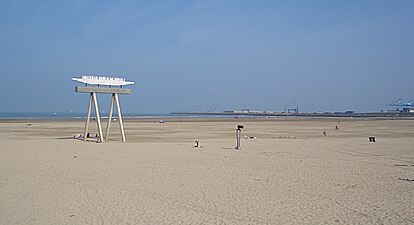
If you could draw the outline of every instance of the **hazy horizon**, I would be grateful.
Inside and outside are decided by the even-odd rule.
[[[182,1],[149,1],[145,2],[125,1],[68,1],[14,2],[2,1],[0,5],[0,90],[1,112],[85,112],[88,100],[87,94],[74,93],[74,87],[79,84],[69,79],[87,74],[122,76],[135,82],[130,96],[121,96],[120,101],[124,113],[169,113],[175,111],[220,111],[247,108],[253,110],[283,111],[285,107],[292,108],[298,106],[300,111],[346,111],[370,112],[388,108],[385,105],[400,98],[406,101],[414,98],[414,62],[414,1],[204,1],[200,2]],[[98,96],[101,110],[107,110],[110,96]]]

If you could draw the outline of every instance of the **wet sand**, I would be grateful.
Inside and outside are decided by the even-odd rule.
[[[72,138],[75,133],[82,133],[85,121],[0,121],[0,224],[313,224],[317,223],[340,224],[414,224],[414,120],[348,119],[339,119],[296,118],[258,119],[214,119],[168,120],[164,123],[159,123],[155,120],[125,120],[126,143],[121,143],[117,123],[112,124],[110,139],[107,143],[83,142]],[[257,137],[255,139],[241,139],[241,151],[234,150],[236,124],[246,125],[241,134]],[[193,148],[195,139],[199,141],[203,148]],[[376,136],[376,143],[368,142],[368,136]],[[91,133],[97,133],[95,124],[91,123]]]

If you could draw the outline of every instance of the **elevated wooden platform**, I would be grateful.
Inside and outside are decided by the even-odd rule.
[[[89,93],[90,95],[88,106],[87,116],[85,125],[84,134],[84,141],[86,141],[88,136],[89,123],[90,121],[92,104],[95,108],[96,120],[98,128],[99,136],[97,142],[103,142],[104,140],[108,140],[109,132],[112,119],[113,109],[114,103],[116,106],[117,112],[122,141],[124,142],[126,141],[125,136],[122,118],[119,100],[118,94],[124,94],[128,95],[131,93],[131,89],[123,88],[99,87],[93,86],[75,86],[75,92],[82,93]],[[112,94],[110,107],[106,132],[105,136],[103,136],[103,132],[102,127],[99,111],[97,99],[97,93],[106,94]]]
[[[75,88],[75,92],[84,93],[94,93],[113,94],[124,94],[128,95],[131,93],[131,89],[123,88],[113,88],[105,87],[87,86],[76,86]]]

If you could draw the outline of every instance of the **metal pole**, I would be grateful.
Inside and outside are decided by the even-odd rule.
[[[91,92],[90,95],[89,102],[88,106],[87,117],[85,125],[84,134],[83,140],[85,141],[87,140],[87,136],[89,124],[91,111],[92,103],[93,94]]]
[[[121,133],[122,141],[124,142],[126,141],[124,131],[122,119],[122,117],[120,109],[120,105],[118,95],[117,93],[114,93],[115,100],[117,108],[119,124]]]
[[[235,149],[240,150],[240,138],[241,134],[240,136],[241,132],[241,129],[236,129],[236,137],[237,145]]]
[[[111,99],[110,108],[108,117],[108,121],[106,131],[105,140],[108,140],[109,133],[111,121],[112,119],[113,109],[114,99],[114,95],[116,94],[112,94]]]
[[[93,97],[95,109],[97,124],[98,125],[99,137],[101,141],[102,143],[103,141],[103,136],[100,118],[98,106],[96,93],[94,91],[93,93]]]

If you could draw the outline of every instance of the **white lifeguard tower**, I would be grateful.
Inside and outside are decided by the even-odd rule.
[[[83,86],[75,86],[75,92],[82,93],[90,93],[88,108],[84,132],[83,140],[86,141],[87,140],[89,124],[90,120],[92,104],[93,101],[95,110],[99,136],[100,141],[108,140],[109,132],[112,119],[113,109],[114,103],[116,104],[118,119],[121,135],[122,141],[125,142],[126,141],[125,136],[121,112],[118,94],[124,94],[128,95],[131,93],[131,89],[121,88],[125,85],[131,85],[135,83],[132,81],[126,81],[125,78],[115,77],[102,76],[88,75],[84,75],[80,78],[71,78],[72,80],[86,84]],[[97,99],[97,93],[108,94],[112,95],[105,137],[103,135],[102,128]]]

